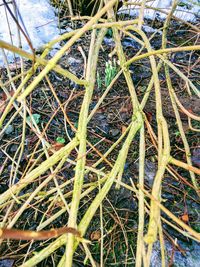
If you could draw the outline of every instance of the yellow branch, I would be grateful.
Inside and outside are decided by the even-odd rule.
[[[128,66],[134,62],[147,57],[154,55],[158,55],[166,53],[170,53],[174,52],[185,51],[200,50],[200,45],[197,45],[193,46],[189,46],[170,48],[162,49],[154,51],[148,52],[144,54],[134,57],[127,61],[124,65],[125,67]]]
[[[34,57],[33,54],[27,52],[21,49],[6,42],[2,40],[0,40],[0,47],[4,49],[8,50],[17,54],[28,59],[33,60],[34,60],[41,65],[46,66],[48,63],[48,61],[39,57]],[[82,85],[86,84],[86,82],[87,81],[78,79],[75,75],[66,70],[62,68],[58,65],[55,65],[53,68],[53,70],[65,77],[69,78],[70,79],[76,83]]]

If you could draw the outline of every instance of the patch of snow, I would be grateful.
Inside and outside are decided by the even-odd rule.
[[[173,15],[184,20],[189,21],[195,21],[197,17],[200,13],[200,1],[198,0],[181,0],[176,10]],[[153,1],[147,3],[148,6],[155,8],[159,8],[163,10],[165,12],[169,13],[170,10],[172,6],[172,0],[151,0]],[[122,6],[119,11],[119,15],[121,13],[128,14],[131,16],[138,16],[139,12],[139,6],[127,5],[129,6]],[[166,18],[166,14],[156,11],[152,9],[146,8],[144,12],[144,14],[145,18],[150,19],[155,19],[156,16],[160,19],[164,19]],[[130,2],[134,2],[131,0],[127,1]],[[142,1],[138,1],[139,4]]]
[[[166,264],[167,267],[171,258],[173,249],[175,249],[173,260],[173,266],[182,267],[199,267],[200,259],[199,248],[200,250],[200,244],[194,241],[192,241],[189,243],[183,243],[185,242],[179,240],[177,241],[178,243],[185,252],[185,256],[180,252],[174,248],[172,246],[166,239],[165,241],[166,257],[166,261],[169,259],[167,264],[167,261]],[[160,247],[158,242],[156,242],[153,247],[152,255],[151,258],[151,262],[150,266],[153,267],[160,267],[162,266],[161,262]]]
[[[143,25],[142,27],[143,31],[151,33],[152,32],[156,32],[160,34],[161,35],[162,35],[162,31],[155,29],[147,25]]]
[[[39,48],[51,40],[59,36],[59,30],[57,27],[57,19],[54,12],[54,9],[47,0],[16,0],[16,2],[19,12],[29,36],[34,48]],[[11,38],[9,32],[9,28],[7,22],[6,13],[8,18],[8,19],[12,36],[13,44],[17,46],[19,45],[17,34],[17,28],[16,24],[13,19],[5,8],[2,0],[0,0],[0,39],[1,39],[11,44]],[[23,34],[21,34],[22,48],[27,51],[30,51],[30,48]],[[8,58],[11,62],[13,54],[12,56],[10,52]],[[9,6],[13,12],[13,6],[10,2]],[[23,29],[23,25],[19,17],[19,22]],[[0,65],[2,62],[2,56],[0,53]]]

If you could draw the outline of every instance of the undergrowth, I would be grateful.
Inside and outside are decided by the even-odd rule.
[[[178,233],[184,238],[200,241],[199,228],[189,216],[185,198],[192,203],[199,203],[199,192],[198,177],[200,173],[197,162],[192,161],[192,151],[199,146],[199,124],[200,118],[193,110],[184,106],[183,99],[197,101],[200,95],[198,87],[191,79],[199,62],[197,57],[200,46],[197,41],[192,44],[172,44],[168,38],[174,24],[172,17],[179,1],[174,1],[173,6],[161,28],[160,47],[155,49],[152,42],[155,34],[146,34],[142,27],[145,1],[134,1],[140,8],[140,18],[119,20],[116,14],[118,0],[105,1],[98,1],[98,12],[94,12],[91,17],[74,17],[74,10],[80,10],[81,1],[66,1],[73,25],[79,20],[79,27],[61,35],[44,46],[42,54],[32,54],[1,40],[0,44],[6,65],[1,70],[1,116],[0,120],[1,154],[1,193],[0,197],[1,219],[1,253],[4,258],[13,258],[16,266],[72,266],[73,259],[77,265],[98,266],[149,266],[154,243],[159,242],[163,267],[166,263],[165,239],[170,240],[175,246],[174,237]],[[11,65],[7,62],[5,50],[21,56],[18,69],[10,70]],[[187,67],[173,62],[173,57],[187,51],[189,55]],[[199,35],[198,27],[185,21],[184,26],[191,39]],[[124,48],[121,40],[128,37],[138,44],[135,49]],[[147,163],[155,167],[152,181],[146,181],[146,169]],[[104,45],[104,38],[111,30],[114,45],[109,48]],[[51,59],[48,55],[53,46],[58,43],[63,43],[61,47]],[[69,69],[69,58],[73,52],[78,55]],[[148,75],[141,79],[145,73],[144,66],[148,71]],[[167,111],[174,115],[172,119],[167,116]],[[169,234],[166,227],[170,228],[174,235]]]

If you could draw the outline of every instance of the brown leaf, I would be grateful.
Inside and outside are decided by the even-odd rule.
[[[6,102],[0,99],[0,113],[4,113],[3,112],[6,106]]]
[[[63,143],[55,142],[52,146],[52,148],[56,151],[60,150],[63,146],[64,148],[64,144]]]
[[[3,92],[0,94],[0,113],[4,113],[3,112],[5,109],[8,103],[7,104],[7,99],[8,99],[6,94]],[[15,92],[14,91],[13,89],[11,92],[10,90],[10,96],[13,96]],[[12,106],[10,110],[12,110],[13,106]]]
[[[181,217],[182,221],[186,222],[185,223],[189,222],[189,217],[187,213],[183,214]]]
[[[145,112],[148,122],[152,123],[151,122],[152,120],[152,113],[150,112]]]
[[[121,129],[122,133],[123,134],[126,130],[127,128],[124,124]]]
[[[96,231],[92,232],[90,236],[91,240],[99,240],[101,236],[101,232],[99,231]]]

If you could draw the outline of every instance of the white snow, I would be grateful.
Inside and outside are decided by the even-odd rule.
[[[34,48],[38,48],[51,40],[59,35],[59,31],[57,27],[57,18],[54,12],[54,8],[50,4],[48,0],[15,0],[27,31],[31,40],[33,44]],[[17,27],[15,23],[7,10],[5,13],[5,8],[2,0],[0,0],[0,39],[1,39],[11,44],[11,37],[12,36],[13,43],[18,46]],[[193,21],[196,17],[200,10],[200,0],[182,0],[179,2],[183,2],[187,4],[186,6],[179,6],[177,11],[175,13],[176,16],[189,21]],[[172,0],[151,0],[153,1],[148,1],[148,5],[161,8],[165,11],[169,12],[170,8],[171,8]],[[155,18],[155,17],[158,12],[153,11],[155,10],[145,9],[145,17],[151,19]],[[122,7],[120,12],[127,12],[133,15],[138,15],[138,9],[129,6],[130,10],[124,10],[123,11],[124,7]],[[22,44],[22,48],[30,52],[30,48],[26,40],[21,33]],[[7,57],[10,63],[13,59],[13,54],[6,51]],[[6,17],[6,12],[8,18],[11,31],[11,35],[10,35]],[[160,19],[163,19],[167,16],[159,12]],[[0,51],[0,66],[3,62],[1,50]],[[8,1],[11,9],[13,10],[12,1]],[[23,25],[21,21],[19,25]],[[141,0],[136,1],[141,2]]]
[[[182,0],[181,2],[180,0],[174,15],[177,17],[183,19],[187,21],[195,21],[197,16],[200,15],[200,1],[198,0]],[[169,12],[172,6],[172,0],[153,0],[149,2],[147,2],[147,5],[155,8],[159,8],[166,12]],[[156,15],[161,19],[165,19],[167,15],[152,9],[145,9],[144,16],[149,19],[154,19]],[[124,6],[120,9],[119,13],[123,13],[132,15],[133,16],[137,16],[139,12],[139,7],[128,5],[130,6]],[[134,2],[133,0],[129,0],[128,2]],[[138,0],[138,3],[141,3],[141,0],[140,1]],[[180,5],[181,3],[186,5],[183,5],[185,6]]]
[[[54,8],[51,6],[47,0],[15,0],[24,24],[34,48],[38,48],[40,47],[59,35],[59,31],[57,27],[57,19],[54,12]],[[6,17],[6,12],[8,17],[10,27],[12,35],[13,44],[17,46],[19,45],[17,35],[17,27],[13,19],[10,15],[8,11],[5,12],[5,8],[2,0],[0,0],[0,39],[1,39],[11,44],[11,37],[9,33],[9,30]],[[26,40],[21,33],[22,44],[22,48],[30,52],[30,48]],[[11,62],[12,56],[10,52],[8,58]],[[13,6],[10,2],[9,6],[13,12]],[[0,52],[0,65],[2,62],[2,55]],[[19,18],[20,25],[23,25],[20,20]]]

